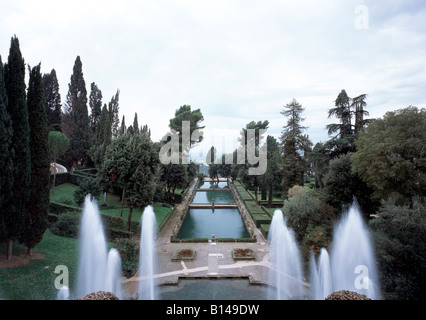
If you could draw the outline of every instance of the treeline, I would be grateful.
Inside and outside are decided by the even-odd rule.
[[[81,182],[76,198],[81,203],[87,193],[92,193],[94,197],[98,197],[101,191],[111,191],[121,195],[123,205],[127,204],[131,210],[135,207],[144,207],[154,201],[174,202],[176,189],[185,189],[196,174],[196,164],[171,166],[159,164],[158,152],[164,142],[152,143],[149,125],[140,125],[136,112],[131,126],[126,126],[124,115],[119,121],[119,89],[112,97],[108,104],[102,102],[102,91],[92,82],[88,98],[80,56],[76,57],[64,105],[62,106],[57,77],[54,68],[50,73],[42,74],[40,64],[32,68],[25,63],[21,53],[18,39],[15,35],[11,40],[8,60],[4,65],[0,58],[0,243],[7,242],[7,260],[12,258],[13,242],[18,241],[26,245],[30,255],[35,245],[40,242],[48,225],[49,187],[54,191],[55,180],[50,184],[51,170],[56,173],[50,162],[54,165],[59,161],[72,171],[79,166],[97,167],[99,173],[97,179],[87,178]],[[176,111],[176,116],[170,120],[170,129],[182,128],[182,121],[191,121],[194,131],[203,119],[200,110],[191,110],[191,106],[183,106]],[[28,88],[25,82],[26,67],[29,73]]]
[[[426,199],[426,109],[413,106],[386,113],[381,119],[367,119],[368,113],[365,93],[351,99],[344,89],[337,96],[333,107],[328,110],[329,117],[339,120],[326,126],[330,139],[313,145],[305,131],[303,114],[304,108],[294,99],[284,107],[281,113],[287,121],[278,140],[268,134],[264,144],[267,148],[267,168],[263,175],[250,175],[247,170],[254,165],[247,162],[237,163],[237,154],[247,143],[247,129],[268,129],[269,121],[252,121],[243,128],[239,139],[240,145],[232,154],[226,154],[215,164],[215,148],[211,148],[206,160],[210,164],[209,173],[212,178],[222,175],[238,179],[255,194],[256,202],[259,195],[271,205],[273,197],[284,200],[282,209],[288,225],[294,230],[306,264],[311,254],[318,254],[321,248],[330,246],[334,227],[344,211],[356,200],[372,232],[380,271],[383,299],[424,299],[426,281],[425,272],[426,250]],[[231,165],[225,159],[233,159]],[[257,146],[256,152],[260,151],[261,146]],[[255,139],[265,138],[258,135]]]
[[[7,241],[7,259],[11,259],[13,242],[17,240],[27,246],[30,255],[33,247],[40,241],[47,226],[47,217],[49,201],[49,169],[50,165],[47,132],[47,120],[44,103],[42,77],[40,70],[40,64],[32,68],[28,65],[29,77],[28,89],[25,83],[25,64],[20,51],[19,41],[16,36],[12,38],[7,62],[3,65],[0,56],[0,190],[0,242]]]

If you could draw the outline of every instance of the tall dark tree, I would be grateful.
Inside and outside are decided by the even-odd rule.
[[[250,174],[250,168],[255,167],[257,164],[250,164],[249,161],[248,149],[254,147],[254,155],[259,156],[260,149],[261,147],[260,143],[263,137],[261,130],[266,130],[269,126],[269,120],[259,121],[258,122],[252,121],[246,125],[246,127],[241,130],[240,135],[238,139],[240,143],[240,148],[243,148],[244,152],[244,157],[245,161],[244,164],[241,164],[239,169],[238,176],[246,188],[254,190],[255,194],[255,199],[257,203],[258,200],[257,191],[261,184],[261,176],[257,175]],[[247,130],[254,130],[254,137],[249,135]]]
[[[337,132],[340,138],[351,136],[352,132],[351,119],[351,109],[350,111],[351,104],[351,100],[347,94],[345,90],[341,90],[341,91],[335,101],[335,107],[329,110],[329,117],[334,116],[340,120],[340,123],[336,124],[331,124],[327,125],[328,134],[331,135]]]
[[[368,116],[370,114],[369,113],[365,108],[367,104],[365,101],[366,97],[367,99],[367,94],[362,94],[352,99],[352,103],[351,106],[354,110],[353,112],[355,116],[354,129],[354,133],[356,134],[363,130],[366,124],[367,124],[371,121],[368,119],[364,119],[364,116]]]
[[[65,110],[63,118],[63,132],[70,138],[70,147],[66,155],[67,160],[73,169],[79,162],[85,162],[86,160],[87,152],[90,146],[90,135],[89,120],[87,104],[87,93],[82,70],[82,63],[79,56],[77,56],[74,66],[69,85],[69,90],[66,99]]]
[[[123,114],[121,125],[119,130],[119,134],[121,135],[126,134],[127,129],[126,126],[125,121],[125,117]]]
[[[40,64],[31,70],[29,80],[27,99],[30,130],[31,179],[30,188],[31,189],[25,224],[25,229],[21,234],[19,240],[28,247],[28,253],[31,255],[33,247],[40,242],[47,227],[48,219],[50,165],[47,131],[47,120],[43,96],[42,77],[40,71]]]
[[[59,85],[55,69],[52,69],[50,73],[44,74],[42,79],[43,83],[44,101],[47,118],[47,125],[50,130],[61,131],[61,111],[62,107],[61,102],[61,98],[59,90]]]
[[[20,49],[18,37],[14,36],[11,40],[11,44],[7,63],[5,67],[5,83],[8,100],[8,104],[7,109],[11,117],[12,122],[13,134],[11,148],[14,152],[13,158],[14,170],[13,174],[14,178],[13,195],[12,200],[3,216],[3,220],[6,230],[6,235],[8,242],[7,258],[11,260],[13,241],[18,238],[23,229],[27,212],[26,208],[30,193],[30,184],[31,164],[29,140],[30,134],[30,128],[28,120],[28,110],[26,98],[25,71],[25,64]]]
[[[335,101],[335,107],[330,109],[328,113],[329,118],[333,116],[339,119],[339,123],[333,123],[326,126],[329,135],[335,135],[324,145],[329,151],[329,155],[333,158],[339,157],[341,155],[357,151],[354,142],[359,132],[363,131],[365,127],[371,120],[365,118],[369,113],[365,109],[367,104],[365,101],[367,94],[362,94],[352,99],[347,94],[345,90],[342,90],[339,94]]]
[[[207,154],[206,158],[206,162],[209,166],[208,173],[209,173],[209,177],[213,180],[215,179],[219,180],[219,175],[218,177],[219,171],[219,165],[215,163],[217,155],[217,151],[215,147],[213,146],[212,146]]]
[[[262,188],[262,196],[267,193],[268,195],[268,205],[271,206],[272,204],[274,190],[276,186],[280,184],[282,179],[280,169],[280,165],[279,146],[278,141],[272,136],[268,135],[266,140],[267,152],[267,169],[264,175],[261,176],[260,180],[260,184]]]
[[[94,82],[92,82],[91,85],[91,90],[89,98],[89,105],[91,113],[90,114],[89,119],[90,123],[90,127],[92,134],[95,134],[96,130],[97,123],[99,120],[101,115],[102,107],[102,92]]]
[[[304,175],[308,167],[307,154],[311,151],[312,145],[307,135],[303,135],[303,131],[307,128],[300,124],[305,120],[301,116],[304,109],[294,98],[290,103],[286,105],[281,113],[284,116],[289,119],[284,127],[281,138],[280,137],[283,157],[283,178],[282,182],[284,194],[286,194],[289,189],[295,185],[303,185],[304,181]]]
[[[116,94],[112,97],[110,102],[108,104],[108,109],[110,117],[110,121],[112,130],[112,134],[113,136],[117,136],[119,132],[118,133],[120,123],[119,118],[119,99],[120,91],[118,88]]]
[[[103,160],[106,148],[111,142],[112,136],[110,119],[106,104],[102,107],[101,115],[97,123],[96,128],[95,141],[89,151],[89,154],[92,160],[96,167],[100,167]]]
[[[137,113],[135,113],[135,115],[133,123],[133,134],[139,134],[140,132],[139,128],[138,121]]]
[[[13,183],[14,179],[13,174],[13,156],[14,152],[11,147],[13,134],[11,118],[7,110],[8,101],[5,87],[3,63],[0,56],[0,173],[0,243],[4,241],[7,235],[6,229],[6,225],[4,225],[4,218],[3,216],[7,214],[7,209],[13,195]]]

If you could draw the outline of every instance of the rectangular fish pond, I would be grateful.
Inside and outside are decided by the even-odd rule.
[[[216,238],[249,238],[250,236],[244,224],[240,214],[237,208],[227,209],[206,209],[190,208],[175,239],[200,238],[211,238],[212,234],[214,234]]]

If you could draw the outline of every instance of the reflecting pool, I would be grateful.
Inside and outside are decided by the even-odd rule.
[[[245,238],[250,237],[243,222],[238,209],[202,209],[190,208],[183,222],[176,239],[195,238],[210,238],[214,233],[216,238]]]

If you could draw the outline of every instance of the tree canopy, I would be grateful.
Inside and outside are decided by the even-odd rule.
[[[390,196],[394,197],[397,202],[403,202],[411,199],[413,195],[426,196],[426,112],[424,108],[421,109],[412,106],[397,111],[387,112],[382,119],[373,120],[364,132],[361,132],[356,142],[357,151],[352,156],[352,171],[361,177],[374,192],[375,199],[386,199]]]

